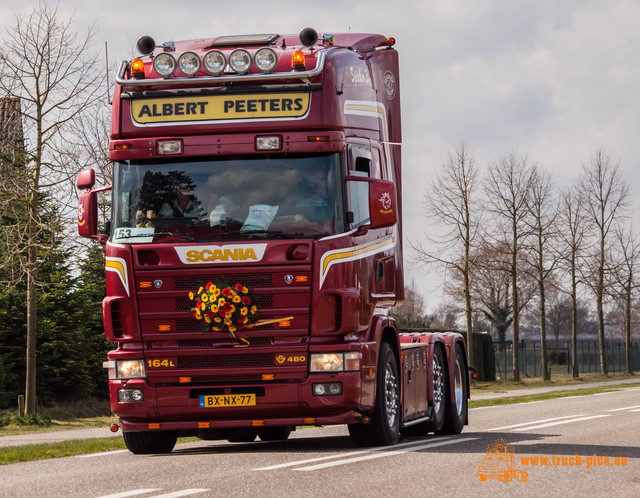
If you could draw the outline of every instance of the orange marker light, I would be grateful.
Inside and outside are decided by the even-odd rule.
[[[171,330],[171,325],[169,324],[161,324],[158,326],[158,330],[161,332],[170,332]]]
[[[295,282],[308,282],[308,276],[296,276],[295,278]]]
[[[149,423],[148,425],[148,429],[160,429],[160,423]]]
[[[131,73],[134,78],[140,79],[145,77],[144,64],[141,58],[136,58],[131,61]]]
[[[150,281],[143,281],[139,283],[139,287],[142,288],[151,288],[152,284]]]
[[[271,381],[275,379],[275,375],[273,374],[262,374],[262,380],[265,381]]]
[[[191,377],[179,377],[179,383],[190,383],[191,381]]]
[[[256,427],[260,427],[265,425],[264,420],[252,420],[252,426]]]
[[[301,50],[297,50],[292,53],[292,64],[291,66],[293,71],[305,71],[305,55]]]
[[[209,428],[211,427],[211,423],[209,422],[198,422],[198,428],[203,429]]]
[[[316,419],[314,418],[304,418],[303,422],[305,426],[306,425],[315,425],[316,421]]]

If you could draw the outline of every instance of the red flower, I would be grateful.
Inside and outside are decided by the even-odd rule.
[[[222,292],[225,297],[229,297],[233,295],[233,290],[228,287],[226,287]]]
[[[237,321],[238,324],[244,324],[247,320],[246,316],[242,316],[238,317],[236,321]]]
[[[208,291],[213,285],[213,283],[212,282],[208,282],[205,287]]]
[[[211,311],[210,310],[206,312],[206,316],[209,316],[207,317],[212,318],[216,315]]]
[[[232,306],[229,302],[225,302],[223,306],[222,305],[222,310],[226,313],[230,312],[231,310],[231,306]]]
[[[245,306],[249,306],[251,303],[251,299],[249,297],[245,296],[243,296],[242,299],[242,301]]]
[[[242,284],[238,283],[235,286],[235,290],[238,292],[242,292],[242,291],[244,287]]]

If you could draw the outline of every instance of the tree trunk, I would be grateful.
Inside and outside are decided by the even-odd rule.
[[[631,355],[631,305],[631,284],[627,288],[626,296],[625,317],[625,363],[626,367],[625,369],[625,373],[630,374],[632,373]]]
[[[37,248],[34,241],[28,249],[27,276],[27,336],[26,359],[26,368],[25,405],[26,414],[36,413],[37,409],[36,402],[36,300],[36,282]],[[35,236],[33,226],[30,226],[30,238]]]

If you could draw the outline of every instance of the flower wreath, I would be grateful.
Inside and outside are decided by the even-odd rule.
[[[238,283],[232,286],[225,282],[214,283],[209,281],[205,286],[201,286],[197,292],[190,292],[189,297],[196,305],[190,310],[196,319],[202,321],[205,331],[222,332],[227,331],[233,338],[241,340],[247,347],[250,343],[242,337],[236,337],[235,333],[240,330],[253,327],[258,314],[255,297],[246,286]]]

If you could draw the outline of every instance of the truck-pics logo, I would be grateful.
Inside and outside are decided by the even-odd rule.
[[[506,440],[502,439],[498,439],[495,443],[490,443],[487,447],[486,454],[478,469],[476,476],[478,480],[485,481],[489,479],[497,479],[503,482],[509,482],[515,479],[520,482],[524,482],[528,480],[528,472],[520,470],[515,468],[514,446],[508,445]]]

